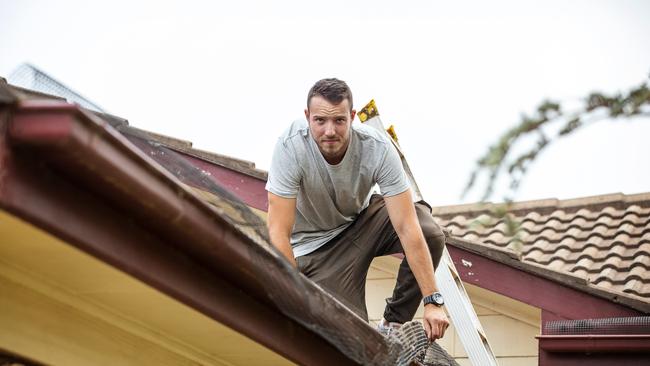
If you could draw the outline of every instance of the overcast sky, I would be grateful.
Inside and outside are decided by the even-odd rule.
[[[431,1],[222,1],[0,1],[0,75],[6,77],[22,62],[32,63],[113,114],[127,118],[132,126],[192,141],[196,147],[255,162],[259,168],[268,169],[275,140],[293,119],[302,118],[307,90],[321,77],[337,77],[347,81],[353,91],[357,109],[374,97],[385,123],[394,125],[425,198],[434,206],[461,203],[459,196],[476,161],[505,129],[517,123],[522,113],[530,113],[545,98],[574,103],[591,91],[620,92],[647,80],[650,72],[650,1],[481,1],[473,2]],[[601,122],[554,144],[533,165],[516,199],[567,198],[618,192],[629,194],[650,191],[650,120]],[[466,198],[465,203],[479,198],[477,193]]]

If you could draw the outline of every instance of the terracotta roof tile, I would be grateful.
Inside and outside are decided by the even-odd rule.
[[[640,295],[644,290],[645,284],[640,280],[634,279],[625,284],[623,292],[630,293],[637,295]]]
[[[578,266],[576,266],[573,271],[572,273],[577,276],[584,278],[587,278],[588,272],[584,269]]]
[[[518,247],[511,245],[518,239],[522,245],[518,246],[522,261],[553,271],[572,274],[590,282],[592,287],[650,303],[650,193],[632,195],[614,194],[567,200],[543,200],[514,203],[509,211],[513,220],[520,226],[514,235],[510,232],[506,221],[497,217],[492,211],[498,205],[484,204],[437,207],[432,211],[440,224],[450,230],[452,236],[484,246],[503,249]]]
[[[640,251],[635,257],[632,266],[636,265],[643,266],[647,269],[650,269],[650,255],[646,252]]]

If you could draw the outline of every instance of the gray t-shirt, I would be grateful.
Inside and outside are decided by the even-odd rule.
[[[296,198],[296,217],[290,240],[295,257],[310,254],[340,233],[352,223],[360,212],[367,207],[373,188],[377,184],[383,196],[392,196],[402,193],[410,187],[398,154],[386,136],[369,126],[353,123],[350,132],[350,144],[342,161],[336,165],[330,165],[321,154],[316,143],[312,137],[306,120],[296,120],[277,141],[266,186],[267,191],[284,198]]]

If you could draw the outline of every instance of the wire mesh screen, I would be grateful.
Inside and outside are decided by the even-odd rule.
[[[545,324],[544,329],[544,334],[555,335],[604,334],[650,334],[650,316],[642,316],[640,317],[622,317],[595,319],[573,320],[566,320],[550,321]]]
[[[21,65],[8,76],[9,83],[23,88],[33,90],[63,98],[71,103],[75,103],[87,109],[105,113],[106,111],[94,103],[90,101],[63,84],[32,65],[26,63]]]

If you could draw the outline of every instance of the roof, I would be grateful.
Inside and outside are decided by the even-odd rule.
[[[192,206],[205,208],[205,203],[212,204],[207,217],[205,210],[201,215],[201,220],[216,220],[221,227],[240,234],[229,234],[225,237],[215,236],[223,246],[217,251],[196,233],[178,229],[183,225],[156,229],[165,234],[175,231],[176,240],[183,234],[196,239],[196,246],[189,249],[187,253],[217,272],[228,272],[228,281],[240,281],[258,301],[289,311],[287,315],[303,325],[311,325],[320,335],[341,346],[374,340],[380,342],[367,352],[387,353],[392,346],[377,340],[373,330],[351,318],[345,321],[357,331],[337,334],[330,334],[328,329],[316,324],[334,324],[340,321],[341,312],[335,312],[333,317],[328,312],[310,308],[310,303],[287,303],[273,295],[273,286],[281,286],[283,292],[296,294],[293,300],[306,298],[291,289],[293,285],[311,292],[337,310],[341,310],[338,303],[298,278],[287,276],[286,269],[278,263],[276,254],[256,225],[250,225],[254,220],[242,211],[242,207],[221,188],[229,184],[211,173],[214,166],[220,166],[241,174],[241,178],[228,191],[251,205],[264,210],[265,192],[261,183],[266,179],[266,173],[255,168],[253,163],[221,155],[194,149],[191,142],[177,139],[134,128],[124,119],[106,114],[62,106],[60,101],[58,106],[33,103],[22,103],[23,113],[62,112],[71,114],[86,128],[92,128],[100,140],[114,146],[145,171],[162,185],[172,189],[177,197],[167,196],[160,202],[169,204],[170,212],[160,212],[160,207],[146,207],[145,218],[150,221],[159,216],[166,220],[171,218],[182,221],[187,219],[185,210],[177,211],[178,207]],[[615,301],[616,296],[623,294],[628,301],[624,304],[647,312],[648,308],[637,304],[648,304],[648,300],[640,295],[613,289],[616,281],[608,289],[600,284],[584,285],[574,279],[578,278],[588,282],[589,277],[580,277],[575,273],[559,270],[551,266],[558,259],[564,263],[570,263],[566,258],[556,258],[544,263],[526,258],[527,253],[535,253],[532,249],[527,251],[526,245],[537,245],[538,240],[530,239],[530,244],[520,235],[524,243],[521,253],[507,247],[514,242],[512,238],[505,241],[496,240],[500,236],[507,239],[502,223],[496,222],[491,227],[488,222],[478,229],[468,223],[483,214],[490,216],[490,209],[497,206],[462,205],[434,208],[435,216],[453,232],[450,244],[477,252],[487,257],[500,259],[505,264],[519,268],[524,267],[530,272],[564,283],[571,282],[575,287]],[[560,201],[556,200],[546,200],[517,203],[512,206],[513,217],[521,217],[522,221],[534,223],[527,233],[531,237],[537,235],[552,243],[558,235],[561,244],[564,240],[560,230],[554,226],[555,235],[548,235],[545,225],[557,221],[563,224],[567,233],[576,227],[586,230],[589,226],[581,222],[593,221],[590,228],[601,231],[600,211],[604,212],[608,206],[621,211],[623,206],[619,201],[602,198]],[[0,88],[0,103],[12,103],[17,93],[21,100],[40,99],[48,96],[18,89]],[[35,136],[22,136],[21,149],[42,150],[40,143],[52,143],[52,141],[30,141]],[[621,215],[608,214],[610,218],[619,217],[620,228],[630,229],[626,211]],[[538,248],[542,254],[552,254],[557,248],[548,246]],[[245,189],[237,191],[245,181],[246,177],[250,178],[251,192]],[[46,161],[60,159],[62,154],[43,154]],[[571,235],[574,241],[591,239],[592,235]],[[75,169],[83,166],[86,162],[76,161],[73,155],[66,164],[78,164]],[[647,244],[647,229],[641,229],[641,244]],[[343,347],[340,351],[348,356],[360,351]],[[102,184],[115,184],[114,177],[97,177],[105,180]],[[637,217],[644,215],[647,228],[647,204],[643,213],[636,212]],[[461,224],[452,221],[462,215],[466,221]],[[268,283],[269,274],[282,283]],[[241,250],[242,246],[253,248],[253,254]],[[152,162],[157,161],[166,171],[162,172]],[[581,208],[593,213],[577,215]],[[633,244],[623,244],[626,250],[632,251]],[[117,196],[131,192],[121,192],[118,188],[113,194]],[[367,353],[363,355],[352,355],[357,359],[371,356]],[[616,226],[610,221],[605,227],[612,230]],[[579,247],[573,243],[566,248],[570,251]],[[96,157],[103,158],[101,150],[95,150]],[[332,337],[344,337],[346,344],[337,343],[344,339],[332,339]],[[563,216],[553,217],[554,211],[561,211]],[[130,200],[137,204],[140,197],[136,195]],[[98,146],[83,145],[84,149],[92,149]],[[637,196],[612,195],[631,199]],[[271,347],[267,339],[257,339]],[[85,166],[85,172],[89,173],[93,167]],[[108,167],[126,169],[117,165],[108,165]],[[601,247],[595,243],[591,245],[600,251]],[[63,149],[59,146],[53,145],[47,148]],[[605,232],[596,231],[602,238]],[[608,268],[603,265],[599,274]],[[203,227],[205,235],[211,231]],[[225,268],[214,268],[217,263]],[[617,270],[624,274],[622,265]],[[89,189],[102,189],[102,187],[89,187]],[[312,309],[315,313],[310,313],[304,309]],[[136,146],[140,153],[132,151]],[[578,255],[576,262],[584,258]],[[133,262],[121,265],[133,266]],[[263,269],[258,277],[254,274]],[[583,200],[589,200],[589,204],[585,205]],[[627,236],[638,237],[633,235],[628,231]],[[609,293],[610,297],[604,296],[603,292]],[[226,239],[237,243],[226,243]],[[593,269],[585,267],[587,273]],[[200,165],[207,161],[210,165]],[[81,154],[84,160],[89,158]],[[97,182],[91,180],[85,184]],[[115,129],[122,134],[115,134]],[[261,268],[261,263],[268,267]],[[71,150],[65,154],[75,153]],[[525,216],[531,214],[530,220]],[[351,333],[354,339],[348,338]]]
[[[548,277],[561,279],[572,278],[584,283],[583,289],[595,294],[617,300],[647,312],[650,301],[650,193],[627,195],[621,193],[566,200],[548,199],[513,203],[508,208],[508,220],[497,212],[504,209],[502,204],[473,204],[439,207],[433,208],[433,214],[461,243],[479,250],[496,250],[504,252],[510,257]]]
[[[185,155],[198,152],[187,144],[176,146],[182,153],[169,147],[174,141],[157,136],[130,128],[125,120],[109,115],[91,112],[59,100],[54,100],[0,83],[0,207],[66,240],[70,243],[285,356],[299,363],[376,364],[393,364],[403,348],[395,341],[386,339],[330,295],[295,271],[268,242],[262,221],[235,197],[222,187],[214,176],[191,163]],[[260,180],[253,166],[237,160],[213,155],[212,159],[233,165],[251,179]],[[86,197],[82,205],[77,198]]]

